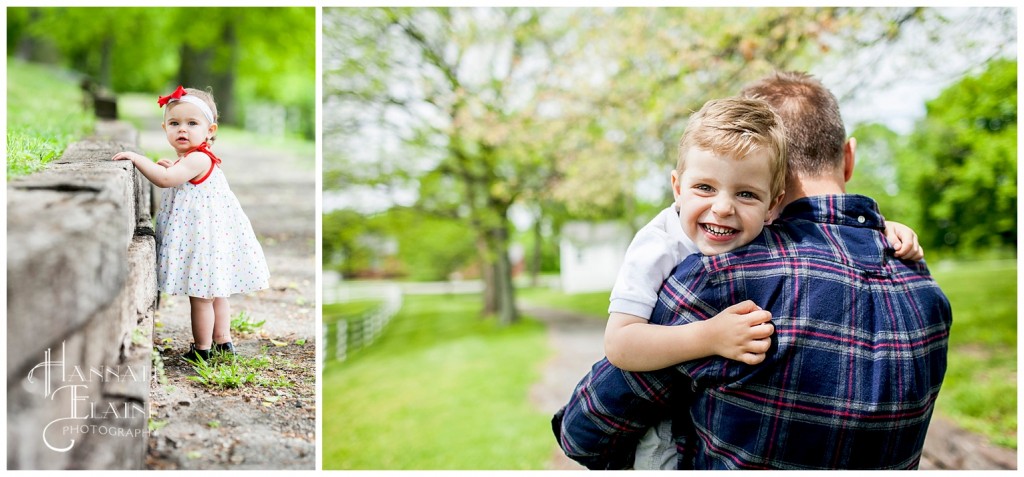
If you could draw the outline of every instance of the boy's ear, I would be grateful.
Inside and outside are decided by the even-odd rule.
[[[768,210],[766,215],[766,219],[765,224],[769,223],[775,219],[780,211],[777,209],[780,207],[785,196],[785,192],[783,191],[773,200]]]
[[[679,175],[677,170],[673,169],[670,174],[671,187],[672,189],[674,199],[678,199],[681,194],[680,187],[681,187]]]

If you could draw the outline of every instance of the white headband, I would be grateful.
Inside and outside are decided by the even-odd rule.
[[[179,101],[188,102],[195,105],[200,109],[211,124],[216,122],[212,111],[205,101],[193,95],[184,94],[179,99],[169,99],[168,103]]]

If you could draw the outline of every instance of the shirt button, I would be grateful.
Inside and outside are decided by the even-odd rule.
[[[865,223],[866,219],[864,216],[858,216],[857,221],[862,224]]]

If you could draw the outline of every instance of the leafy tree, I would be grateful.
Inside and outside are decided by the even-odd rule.
[[[73,8],[9,8],[8,43],[14,45],[11,51],[26,59],[50,60],[54,50],[64,63],[113,91],[157,91],[162,93],[180,83],[203,88],[211,85],[216,96],[223,123],[240,124],[244,114],[244,106],[253,101],[261,100],[285,105],[297,110],[294,116],[312,118],[315,107],[315,8]],[[310,138],[314,137],[314,120],[308,119],[291,127]]]
[[[466,223],[422,214],[412,208],[396,207],[368,217],[356,212],[342,209],[329,212],[323,216],[323,266],[338,270],[345,277],[401,275],[416,280],[448,280],[453,274],[477,266],[474,235]]]
[[[322,260],[324,268],[335,267],[344,277],[354,277],[362,271],[370,269],[375,258],[374,252],[367,242],[360,240],[361,237],[382,233],[377,227],[372,227],[368,220],[359,213],[343,209],[339,209],[323,215],[322,222],[323,239],[322,246]]]
[[[927,233],[922,236],[924,243],[937,249],[966,253],[1000,247],[1016,249],[1017,167],[1017,61],[995,60],[982,73],[967,77],[945,90],[935,99],[927,103],[927,116],[912,134],[909,147],[901,154],[901,170],[908,175],[908,181],[921,204],[920,219]]]
[[[411,208],[400,207],[389,210],[382,218],[388,221],[387,226],[390,236],[397,238],[397,257],[401,263],[404,274],[415,280],[449,280],[452,275],[478,263],[476,259],[475,236],[467,223],[423,214]]]
[[[325,29],[333,33],[325,41],[325,109],[335,109],[338,120],[326,127],[338,134],[327,150],[337,150],[324,177],[337,187],[360,182],[404,182],[418,189],[417,208],[427,214],[465,221],[471,228],[481,260],[485,282],[485,312],[498,314],[502,322],[509,323],[517,319],[508,253],[512,227],[507,214],[511,206],[527,191],[545,188],[552,157],[535,148],[532,139],[544,136],[535,98],[551,79],[549,54],[555,31],[540,29],[546,11],[511,9],[387,9],[332,9],[325,12]],[[376,152],[372,167],[354,165],[365,152]],[[378,139],[378,144],[368,144],[368,138]],[[391,133],[381,138],[381,128]]]
[[[921,205],[906,178],[907,173],[898,161],[902,151],[907,148],[908,138],[900,135],[881,124],[873,123],[858,126],[850,135],[857,140],[856,163],[853,177],[847,185],[847,192],[865,195],[876,200],[883,215],[888,219],[904,223],[918,231],[924,231],[928,226],[921,222]]]
[[[667,8],[659,9],[399,8],[325,9],[324,14],[324,186],[353,192],[361,187],[415,192],[414,206],[419,212],[466,222],[474,231],[486,282],[485,311],[498,313],[506,323],[516,318],[507,251],[512,232],[508,211],[518,205],[535,217],[532,237],[557,237],[557,224],[571,218],[625,218],[638,226],[648,218],[643,201],[668,203],[668,186],[639,199],[636,184],[645,177],[665,178],[675,162],[675,146],[689,115],[709,99],[735,94],[742,85],[775,69],[811,69],[833,50],[871,46],[876,59],[912,25],[941,25],[939,11],[919,8]],[[868,69],[851,69],[849,75],[871,75]]]

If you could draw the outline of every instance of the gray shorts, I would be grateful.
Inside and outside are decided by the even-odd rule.
[[[678,455],[672,433],[672,420],[665,420],[650,428],[641,439],[637,446],[634,463],[634,470],[677,470]]]

